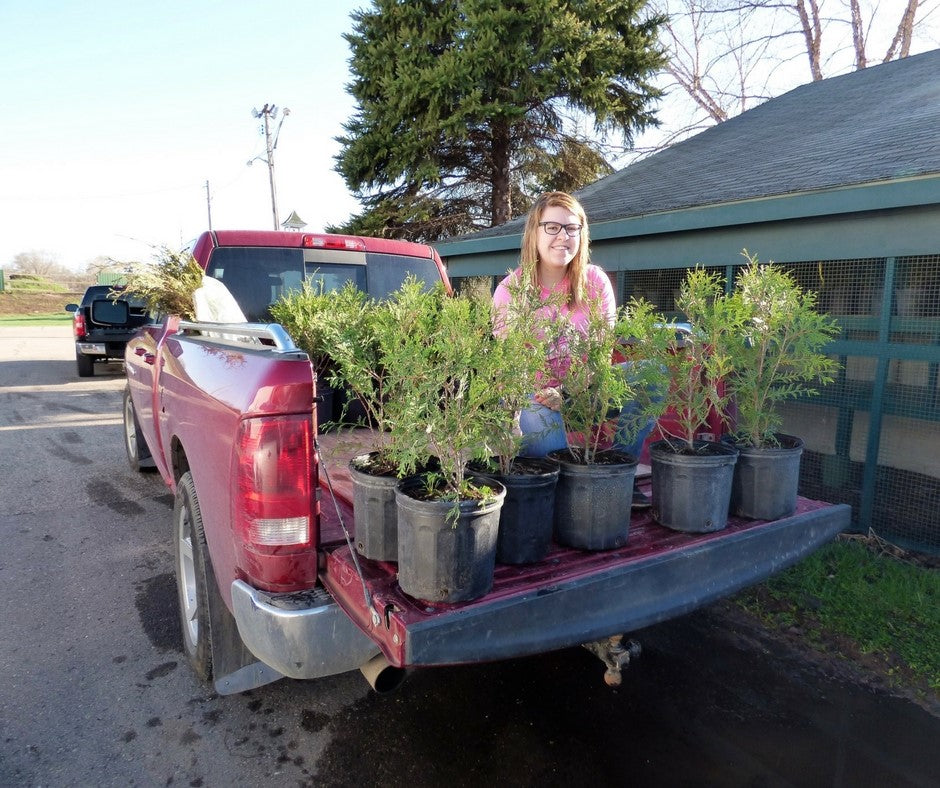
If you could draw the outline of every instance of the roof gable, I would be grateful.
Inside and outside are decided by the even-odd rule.
[[[592,223],[758,198],[807,192],[940,173],[940,49],[801,86],[593,183],[577,193]],[[503,225],[473,234],[472,239],[520,233],[524,216]]]

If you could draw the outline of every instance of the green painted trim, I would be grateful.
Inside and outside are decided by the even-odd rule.
[[[710,266],[739,265],[745,263],[740,251],[746,248],[762,260],[786,263],[819,260],[836,260],[936,254],[940,249],[940,204],[935,206],[841,215],[796,221],[772,222],[650,236],[592,241],[592,260],[609,271],[684,268],[702,264]],[[518,264],[519,240],[508,250],[445,257],[450,276],[493,275],[504,273]]]
[[[866,459],[863,471],[858,521],[864,530],[868,530],[872,525],[876,482],[884,408],[884,400],[890,364],[890,359],[882,355],[878,358],[869,408],[869,420],[866,451]],[[888,257],[885,262],[884,292],[893,293],[896,268],[896,258]],[[886,346],[890,337],[889,320],[882,320],[879,332],[879,346]]]
[[[827,217],[843,214],[940,205],[940,174],[914,178],[842,187],[818,191],[751,199],[591,223],[592,242],[613,239],[636,238],[645,236],[768,222]],[[520,248],[521,231],[505,235],[464,239],[434,244],[442,257],[470,256]]]
[[[930,363],[940,363],[940,346],[934,345],[923,345],[900,343],[883,343],[875,341],[838,340],[827,345],[824,351],[827,355],[832,355],[905,360],[910,361],[922,361]]]

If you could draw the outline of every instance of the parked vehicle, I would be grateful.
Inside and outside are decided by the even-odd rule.
[[[145,306],[139,300],[122,295],[122,286],[94,285],[87,288],[79,305],[72,303],[66,305],[66,311],[73,313],[73,328],[78,377],[93,376],[95,363],[124,359],[126,344],[138,328],[149,321]]]
[[[733,518],[721,533],[680,534],[658,526],[646,512],[633,513],[628,543],[613,550],[586,551],[554,545],[544,560],[522,566],[497,565],[491,592],[470,602],[434,604],[410,598],[397,584],[397,563],[357,556],[349,462],[368,443],[356,431],[318,435],[315,380],[310,361],[279,325],[264,322],[271,301],[310,278],[331,290],[350,280],[375,297],[394,291],[409,273],[431,284],[447,280],[440,258],[431,247],[400,241],[296,233],[219,231],[202,234],[192,252],[205,271],[230,289],[251,322],[240,326],[181,321],[177,315],[143,327],[127,345],[124,420],[128,458],[135,469],[151,460],[175,494],[172,530],[185,650],[196,673],[224,694],[246,690],[282,677],[309,679],[360,668],[378,691],[395,685],[407,667],[468,663],[524,656],[584,643],[604,661],[611,684],[635,650],[623,646],[618,636],[697,608],[791,565],[848,526],[850,507],[800,499],[796,514],[771,523]]]

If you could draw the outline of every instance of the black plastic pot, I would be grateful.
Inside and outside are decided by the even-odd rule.
[[[368,466],[368,458],[375,457],[375,452],[353,458],[349,464],[349,472],[352,479],[356,545],[357,552],[369,559],[381,561],[398,561],[398,515],[395,494],[399,479],[394,475],[376,475],[361,469]]]
[[[800,437],[778,434],[779,447],[757,448],[734,444],[740,453],[735,466],[730,507],[732,513],[738,516],[763,520],[774,520],[791,515],[795,511],[798,492],[800,464],[804,445]]]
[[[509,475],[496,472],[480,471],[480,475],[496,479],[507,489],[501,512],[496,557],[497,563],[512,564],[524,564],[542,561],[551,548],[556,487],[560,470],[558,464],[547,459],[535,458],[515,458]]]
[[[614,450],[598,452],[595,463],[588,465],[574,461],[566,448],[548,453],[548,457],[559,464],[560,472],[556,493],[554,520],[554,538],[559,544],[585,550],[605,550],[621,547],[626,544],[630,523],[634,480],[637,462],[631,455]]]
[[[316,381],[316,418],[318,431],[323,431],[324,426],[333,421],[334,398],[334,390],[323,380],[318,378]]]
[[[657,522],[673,530],[697,533],[717,531],[727,526],[734,468],[739,451],[732,445],[709,441],[694,441],[695,454],[688,454],[674,451],[667,441],[657,441],[650,445],[652,496],[652,515]]]
[[[426,481],[420,477],[412,477],[399,483],[396,493],[398,516],[398,581],[403,592],[417,599],[432,602],[453,602],[468,601],[485,595],[492,587],[493,582],[500,511],[506,493],[503,485],[491,478],[474,477],[475,481],[494,490],[494,500],[484,505],[474,499],[458,502],[456,516],[453,501],[421,500]]]

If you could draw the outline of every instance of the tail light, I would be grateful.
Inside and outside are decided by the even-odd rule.
[[[82,314],[80,310],[76,310],[73,316],[73,329],[74,335],[77,340],[81,340],[85,337],[86,331],[84,315]]]
[[[296,591],[312,587],[317,579],[316,524],[317,503],[314,497],[312,419],[310,415],[246,419],[241,423],[237,440],[235,462],[236,494],[232,503],[238,565],[243,578],[252,585],[268,591]]]

